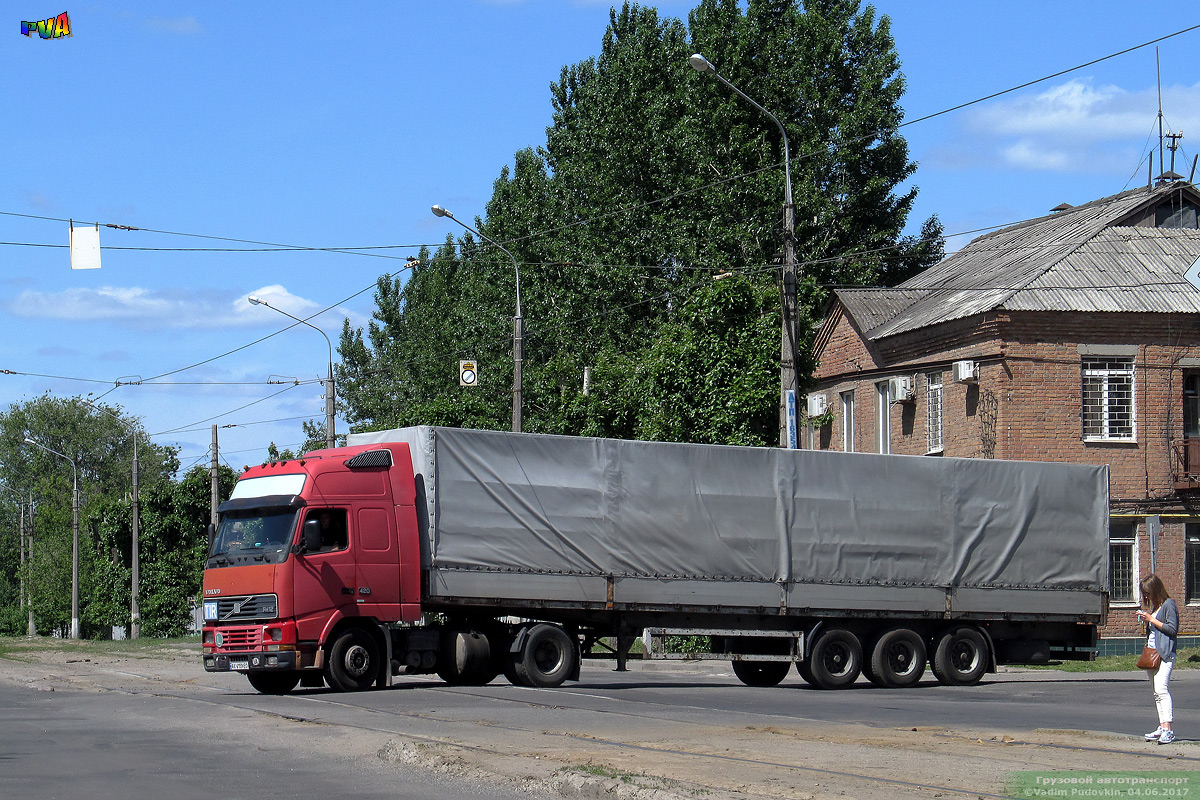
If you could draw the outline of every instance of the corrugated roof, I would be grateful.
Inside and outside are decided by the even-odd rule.
[[[981,236],[935,266],[893,289],[838,290],[838,300],[868,338],[873,340],[997,309],[1033,311],[1200,311],[1200,293],[1184,281],[1183,273],[1200,253],[1200,231],[1115,225],[1181,188],[1176,184],[1153,189],[1139,188]],[[1184,186],[1194,200],[1200,198],[1192,187]]]

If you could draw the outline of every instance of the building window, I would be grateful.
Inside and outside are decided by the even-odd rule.
[[[1084,440],[1097,441],[1133,441],[1135,437],[1134,412],[1134,362],[1132,358],[1102,357],[1098,358],[1084,358],[1082,366],[1082,415]]]
[[[855,452],[854,392],[852,390],[840,393],[842,412],[842,428],[843,448],[844,452]]]
[[[890,411],[891,399],[889,382],[885,381],[877,384],[877,410],[876,433],[878,452],[884,454],[890,454]]]
[[[1200,438],[1200,374],[1190,373],[1184,376],[1183,433],[1185,438]]]
[[[1113,603],[1125,603],[1134,604],[1138,602],[1136,588],[1138,569],[1136,558],[1136,529],[1134,521],[1114,520],[1110,522],[1110,598]]]
[[[1185,526],[1186,551],[1185,556],[1185,590],[1186,602],[1200,602],[1200,524],[1188,523]]]
[[[927,423],[926,427],[927,439],[927,453],[941,453],[943,449],[942,398],[943,381],[941,372],[932,372],[927,374]]]

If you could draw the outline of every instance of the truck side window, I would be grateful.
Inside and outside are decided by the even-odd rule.
[[[317,520],[321,526],[321,546],[318,552],[329,552],[348,548],[347,517],[346,509],[328,508],[310,510],[306,516],[306,520]]]

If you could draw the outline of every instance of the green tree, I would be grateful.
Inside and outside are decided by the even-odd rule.
[[[33,497],[35,508],[32,527],[33,543],[21,575],[14,513],[0,561],[0,606],[9,610],[0,616],[16,633],[26,630],[22,613],[12,611],[22,576],[40,630],[69,631],[71,605],[72,497],[76,477],[79,490],[79,561],[80,617],[84,635],[100,634],[116,615],[115,606],[124,602],[124,620],[128,619],[129,588],[119,589],[116,584],[127,577],[132,548],[131,515],[133,436],[138,440],[141,494],[169,484],[179,465],[175,450],[152,444],[137,419],[123,414],[119,408],[85,403],[82,398],[60,398],[48,395],[10,406],[0,417],[0,479],[20,497]],[[24,442],[26,437],[63,455],[59,456]],[[123,516],[123,528],[110,523],[117,514]]]
[[[779,252],[782,248],[783,142],[771,121],[720,83],[687,67],[688,54],[702,51],[725,77],[780,117],[789,133],[796,212],[796,251],[801,264],[801,380],[812,373],[811,333],[827,299],[827,286],[899,280],[940,258],[940,224],[927,220],[920,240],[901,236],[917,190],[903,187],[915,168],[899,130],[904,83],[888,20],[853,0],[702,0],[684,23],[630,2],[612,11],[598,56],[564,68],[550,90],[554,116],[543,146],[518,152],[513,169],[503,168],[477,228],[509,249],[520,263],[525,328],[525,430],[768,445],[776,441],[779,343]],[[365,334],[346,325],[340,342],[342,401],[353,428],[371,429],[419,423],[505,428],[509,420],[514,269],[504,252],[467,234],[421,255],[408,278],[381,277],[376,294],[377,311]],[[468,390],[458,387],[453,363],[461,357],[480,361],[480,384]],[[585,367],[592,375],[587,395],[582,386]]]

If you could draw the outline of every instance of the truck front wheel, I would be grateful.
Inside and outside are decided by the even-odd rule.
[[[379,652],[374,639],[368,632],[357,628],[352,628],[339,634],[328,650],[325,671],[326,680],[332,688],[341,691],[356,691],[368,689],[375,681],[379,665]]]
[[[300,673],[296,671],[281,671],[279,672],[248,672],[247,677],[252,687],[262,694],[271,695],[282,695],[290,693],[300,681]]]
[[[972,685],[978,683],[988,668],[988,644],[984,636],[976,629],[964,626],[950,629],[942,635],[937,644],[932,661],[932,668],[935,675],[940,682],[947,685]]]
[[[559,626],[542,623],[530,627],[520,650],[515,657],[512,671],[520,684],[540,688],[555,688],[561,685],[571,676],[578,658],[575,641]]]

